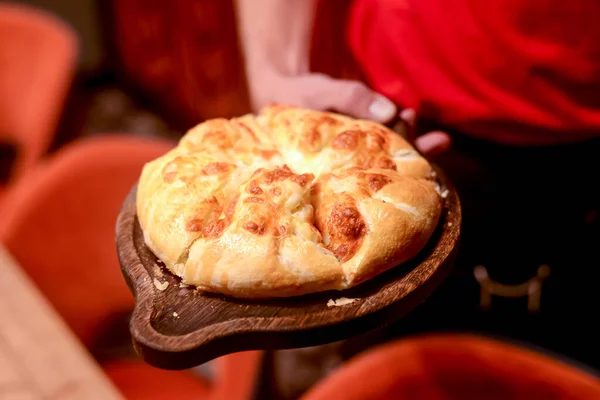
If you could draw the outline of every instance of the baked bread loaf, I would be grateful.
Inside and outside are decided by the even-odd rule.
[[[184,284],[194,285],[203,290],[243,298],[286,297],[333,289],[340,290],[352,287],[412,258],[424,247],[437,226],[442,208],[442,201],[430,164],[401,137],[380,124],[329,113],[277,105],[264,108],[259,115],[248,115],[232,119],[213,119],[200,124],[185,134],[176,147],[166,154],[146,164],[142,171],[137,190],[137,212],[147,245]]]

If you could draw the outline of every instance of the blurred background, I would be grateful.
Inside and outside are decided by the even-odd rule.
[[[43,0],[27,0],[18,3],[50,12],[70,25],[78,41],[77,58],[68,87],[69,91],[53,139],[53,148],[77,137],[110,132],[124,132],[141,135],[177,137],[190,127],[206,119],[214,117],[232,117],[249,111],[243,64],[240,54],[232,1],[194,0],[180,0],[168,3],[158,0],[83,0],[79,1]],[[314,69],[337,77],[360,78],[360,72],[347,49],[343,38],[345,14],[351,1],[338,0],[330,2],[322,2],[317,17],[313,63]]]

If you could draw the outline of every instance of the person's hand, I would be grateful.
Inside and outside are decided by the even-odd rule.
[[[413,109],[405,109],[400,112],[399,117],[406,125],[406,139],[415,144],[415,146],[420,152],[429,157],[434,157],[445,152],[450,148],[451,142],[451,138],[446,132],[440,131],[431,131],[421,135],[417,136],[416,131],[416,122],[417,118],[416,113]]]
[[[393,102],[359,82],[334,79],[326,75],[310,72],[310,49],[314,18],[317,7],[317,0],[235,0],[236,14],[240,33],[241,45],[250,98],[254,111],[273,103],[284,104],[318,110],[329,110],[359,118],[372,120],[385,124],[399,118],[399,111]],[[448,135],[440,132],[424,134],[418,138],[407,136],[424,155],[432,156],[448,148],[450,143]],[[406,127],[403,131],[416,132],[415,127]],[[415,124],[414,112],[412,120],[406,120],[408,125]],[[406,109],[400,118],[407,117]]]
[[[311,73],[294,76],[284,76],[265,69],[258,76],[254,76],[249,82],[250,98],[255,111],[269,104],[276,103],[289,105],[318,110],[330,110],[362,119],[368,119],[385,124],[397,117],[400,112],[400,117],[407,125],[407,139],[414,143],[418,150],[428,157],[437,155],[447,150],[450,145],[450,137],[446,133],[437,131],[427,133],[418,137],[414,134],[415,130],[416,116],[414,111],[410,109],[399,111],[393,102],[372,90],[361,82],[335,79],[323,74]]]

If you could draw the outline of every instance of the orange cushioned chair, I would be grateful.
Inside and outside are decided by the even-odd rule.
[[[169,141],[142,139],[129,136],[111,135],[75,141],[59,150],[54,156],[41,162],[21,178],[6,194],[0,214],[0,240],[53,305],[69,326],[87,347],[94,343],[95,336],[112,316],[132,310],[133,298],[121,273],[115,246],[115,225],[118,213],[126,195],[137,180],[144,164],[169,150],[175,143]]]
[[[386,400],[390,399],[449,400],[583,400],[600,399],[600,381],[596,376],[532,350],[472,335],[442,334],[405,339],[381,346],[356,357],[306,393],[302,400]]]
[[[14,181],[34,165],[45,152],[52,141],[71,82],[76,65],[78,52],[77,35],[71,27],[53,15],[32,7],[13,4],[0,4],[0,146],[15,146],[16,154],[8,181]]]
[[[72,142],[28,172],[7,193],[3,208],[0,212],[0,239],[84,344],[89,347],[93,345],[104,325],[114,316],[133,309],[133,298],[121,274],[115,247],[115,222],[124,198],[138,178],[144,164],[169,150],[175,143],[168,141],[135,138],[131,136],[111,135]],[[167,371],[155,368],[139,360],[119,359],[106,362],[103,366],[109,376],[128,399],[181,399],[242,400],[249,399],[257,374],[260,352],[243,352],[220,358],[215,361],[217,372],[214,382],[207,382],[200,377],[185,371]]]
[[[210,382],[206,382],[201,378],[184,371],[168,371],[158,369],[138,361],[116,361],[104,365],[104,370],[128,400],[154,400],[171,399],[184,400],[188,399],[201,400],[249,400],[253,397],[258,375],[261,356],[261,351],[249,351],[229,355],[217,359],[213,362],[216,368],[214,379]]]

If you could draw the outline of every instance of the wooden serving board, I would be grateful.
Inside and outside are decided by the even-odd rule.
[[[438,228],[425,249],[414,259],[354,288],[342,292],[332,291],[291,298],[267,300],[241,300],[197,291],[189,287],[180,287],[180,280],[169,272],[144,243],[143,234],[136,215],[136,185],[131,191],[125,201],[117,221],[117,247],[123,274],[136,298],[136,306],[131,319],[130,327],[135,349],[149,364],[166,369],[187,369],[223,355],[240,351],[266,349],[274,350],[318,345],[345,339],[394,322],[429,297],[448,274],[458,247],[461,223],[461,211],[459,198],[454,188],[442,172],[436,168],[443,191],[447,191],[444,209]],[[328,301],[343,298],[356,299],[345,306],[328,306]]]

